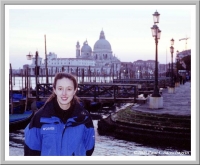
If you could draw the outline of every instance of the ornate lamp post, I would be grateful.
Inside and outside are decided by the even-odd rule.
[[[38,68],[39,70],[38,65],[38,51],[36,51],[35,58],[35,76],[36,90],[36,101],[40,100],[39,99],[38,90],[38,84],[37,86],[38,82],[38,70],[39,72]],[[27,56],[26,54],[27,60],[31,60],[33,56],[34,55],[30,55],[30,52]]]
[[[177,49],[176,56],[176,62],[177,74],[177,78],[178,76],[178,72],[179,66],[178,68],[179,56],[179,51]]]
[[[171,41],[171,45],[170,49],[171,55],[171,86],[173,89],[174,85],[174,78],[173,65],[173,60],[174,46],[173,48],[174,43],[174,39],[172,37]]]
[[[152,32],[152,35],[155,39],[155,47],[156,45],[155,54],[155,78],[154,87],[154,91],[150,97],[149,104],[149,108],[154,109],[164,108],[163,107],[163,97],[160,95],[158,85],[158,54],[157,47],[159,38],[160,40],[161,30],[159,28],[156,24],[159,23],[159,18],[160,14],[156,11],[153,15],[154,23],[153,27],[151,28]]]
[[[156,24],[157,23],[159,23],[159,18],[160,14],[156,11],[153,15],[154,23],[153,27],[151,29],[152,31],[152,35],[155,39],[156,50],[155,57],[155,78],[154,87],[154,91],[152,95],[152,97],[159,97],[161,96],[159,92],[158,85],[158,58],[157,51],[158,39],[160,39],[161,32],[159,28]]]
[[[175,85],[177,88],[180,84],[179,74],[178,72],[179,66],[178,68],[179,63],[178,65],[179,61],[179,52],[177,49],[176,56],[176,80]]]

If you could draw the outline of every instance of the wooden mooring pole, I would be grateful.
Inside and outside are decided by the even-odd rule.
[[[13,114],[13,95],[12,97],[13,92],[12,79],[12,67],[10,62],[10,100],[11,110],[11,114]]]
[[[28,110],[27,109],[28,101],[29,87],[28,82],[29,82],[28,77],[29,76],[28,73],[28,66],[25,71],[25,81],[26,79],[25,83],[26,82],[25,86],[26,94],[25,109],[24,111]]]

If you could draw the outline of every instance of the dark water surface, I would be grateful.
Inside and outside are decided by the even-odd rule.
[[[118,139],[113,138],[115,137],[107,136],[101,136],[98,134],[97,127],[97,120],[93,120],[95,128],[96,134],[96,144],[93,156],[186,156],[190,156],[191,155],[190,151],[185,150],[181,150],[169,148],[163,148],[156,146],[148,146],[134,142],[127,141]],[[24,130],[19,130],[9,134],[9,156],[23,156],[24,152],[23,153],[24,134]]]

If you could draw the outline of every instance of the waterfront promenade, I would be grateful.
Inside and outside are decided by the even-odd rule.
[[[149,145],[155,145],[167,147],[171,146],[176,148],[190,150],[191,148],[191,86],[191,82],[186,82],[183,86],[183,84],[175,88],[175,93],[168,93],[168,88],[163,89],[162,93],[163,101],[163,108],[157,109],[153,109],[149,108],[149,98],[146,103],[138,103],[131,105],[124,109],[120,110],[104,119],[98,121],[98,130],[101,135],[111,135],[118,138],[146,144]]]
[[[165,114],[180,115],[191,116],[191,82],[186,82],[183,86],[183,84],[181,85],[180,83],[179,87],[175,87],[175,93],[168,93],[168,89],[167,88],[163,89],[162,93],[163,101],[163,108],[161,109],[150,109],[148,100],[147,98],[147,102],[144,104],[137,104],[132,107],[132,109],[140,111],[153,113],[160,114]],[[192,110],[193,111],[195,111],[195,109]]]

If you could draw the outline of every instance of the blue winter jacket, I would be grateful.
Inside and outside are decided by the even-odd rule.
[[[87,110],[86,110],[78,103],[75,104],[75,107],[71,117],[64,124],[60,118],[56,117],[53,102],[49,102],[41,109],[35,114],[30,123],[25,129],[25,134],[24,155],[27,156],[91,156],[94,150],[95,142],[95,133],[93,123],[91,118]]]

